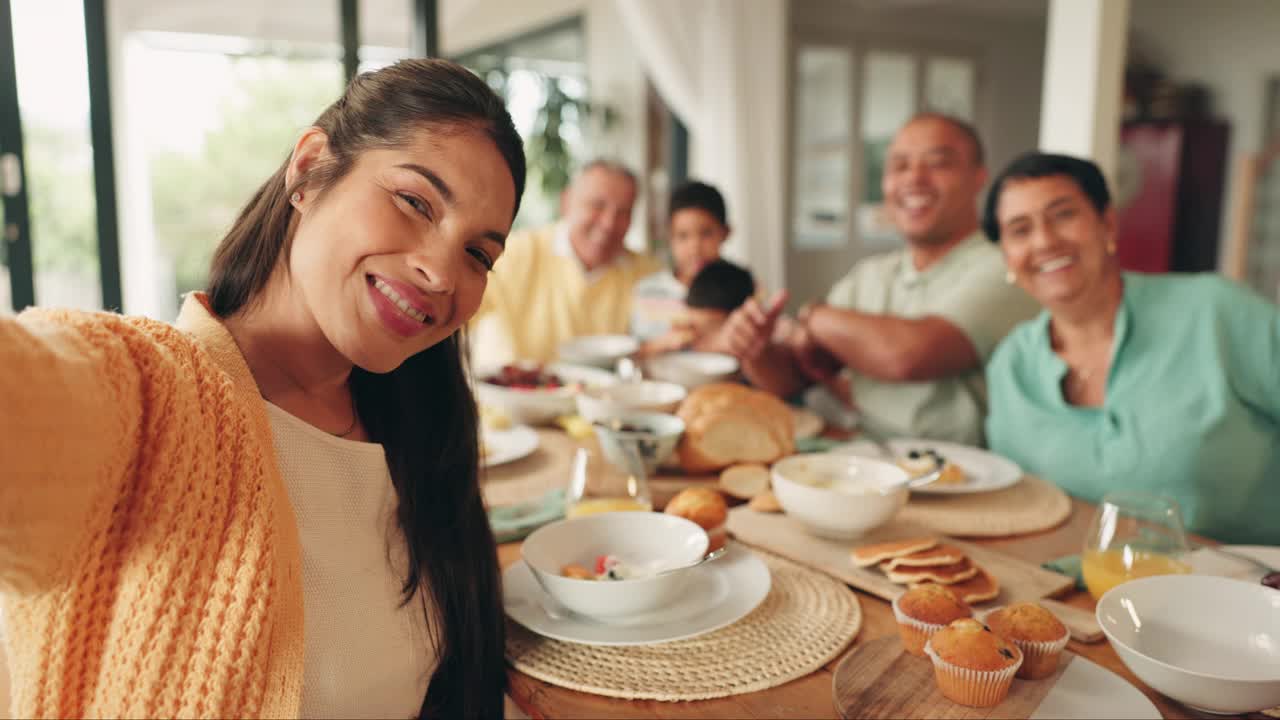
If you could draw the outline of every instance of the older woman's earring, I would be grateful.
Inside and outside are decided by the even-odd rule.
[[[1117,249],[1116,244],[1114,240],[1109,240],[1106,244],[1106,251],[1108,255],[1115,256]]]
[[[1011,285],[1015,283],[1016,277],[1012,270],[1007,270],[1005,274],[1005,279],[1006,283]]]
[[[300,203],[303,197],[302,193],[300,191],[296,191],[290,196],[290,200],[292,204],[296,205]]]

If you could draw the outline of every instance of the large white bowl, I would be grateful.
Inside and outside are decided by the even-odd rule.
[[[906,471],[888,462],[848,455],[826,454],[793,455],[774,464],[771,474],[773,491],[784,511],[801,522],[811,532],[820,536],[844,540],[858,537],[890,520],[907,501],[908,491],[904,483],[910,478]]]
[[[500,409],[508,415],[514,423],[531,425],[546,424],[561,416],[574,415],[576,408],[575,397],[581,391],[617,384],[618,378],[612,373],[595,368],[564,363],[553,363],[545,366],[545,370],[559,376],[566,384],[558,389],[515,389],[486,382],[482,379],[499,371],[496,367],[475,372],[475,389],[479,403]]]
[[[559,356],[561,361],[574,364],[587,365],[613,371],[618,360],[635,353],[639,348],[639,341],[627,335],[592,335],[574,338],[559,344]]]
[[[626,472],[630,471],[632,461],[628,454],[627,446],[634,449],[643,465],[646,476],[652,476],[659,465],[669,457],[675,449],[685,429],[685,423],[679,416],[669,414],[636,412],[623,414],[593,423],[593,428],[605,457],[616,467]]]
[[[653,381],[623,383],[586,390],[576,396],[578,414],[591,423],[634,412],[648,412],[673,413],[688,393],[683,386],[672,383]]]
[[[739,370],[738,360],[730,355],[718,353],[685,351],[660,354],[649,358],[645,363],[645,370],[648,376],[655,379],[678,384],[691,390],[703,385],[731,380]]]
[[[1280,591],[1246,581],[1203,575],[1166,575],[1136,579],[1114,587],[1102,596],[1096,607],[1097,620],[1123,662],[1146,684],[1179,702],[1208,712],[1237,714],[1256,711],[1280,705]]]
[[[694,522],[663,513],[637,511],[604,513],[563,520],[542,527],[528,536],[522,545],[522,556],[543,589],[563,606],[580,614],[600,619],[617,618],[653,610],[674,601],[685,587],[692,569],[637,579],[596,581],[563,577],[560,572],[564,565],[575,563],[590,568],[598,555],[614,555],[633,567],[641,566],[654,570],[679,567],[693,563],[707,553],[708,538],[704,530]]]

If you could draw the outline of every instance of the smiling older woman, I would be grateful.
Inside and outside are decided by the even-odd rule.
[[[1044,305],[1046,311],[1008,336],[987,367],[990,406],[986,429],[991,448],[1075,495],[1094,502],[1111,489],[1138,489],[1168,494],[1181,502],[1189,529],[1226,541],[1280,544],[1280,310],[1257,295],[1216,275],[1142,275],[1122,272],[1115,257],[1116,219],[1104,177],[1092,162],[1065,156],[1031,153],[1016,160],[995,180],[987,201],[984,223],[988,235],[1001,243],[1009,277]]]

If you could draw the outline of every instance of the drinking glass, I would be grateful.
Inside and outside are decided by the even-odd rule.
[[[1131,579],[1155,575],[1188,573],[1192,570],[1186,559],[1190,549],[1178,502],[1169,496],[1134,491],[1107,494],[1097,508],[1086,539],[1081,561],[1084,580],[1092,596],[1098,600],[1107,590]]]
[[[581,448],[575,453],[566,499],[566,517],[570,518],[595,513],[625,511],[652,511],[653,505],[644,468],[636,449],[624,444],[623,451],[630,461],[622,468],[606,461],[601,453]]]

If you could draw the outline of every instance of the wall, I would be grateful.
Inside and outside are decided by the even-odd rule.
[[[1222,0],[1216,3],[1197,0],[1132,0],[1131,45],[1145,53],[1174,80],[1201,83],[1210,90],[1215,114],[1228,120],[1232,128],[1229,149],[1231,162],[1226,190],[1220,240],[1224,249],[1233,227],[1226,209],[1232,206],[1235,189],[1232,182],[1241,154],[1259,151],[1265,142],[1263,122],[1267,78],[1280,76],[1280,4],[1273,0]]]
[[[586,61],[591,101],[611,104],[618,112],[620,120],[607,137],[597,138],[591,154],[615,157],[634,169],[643,168],[646,147],[645,118],[646,79],[636,55],[628,43],[628,32],[611,0],[447,0],[442,5],[441,45],[443,55],[454,55],[485,46],[575,15],[583,15],[587,55]],[[635,207],[627,244],[635,250],[650,247],[644,221],[648,199],[642,196]]]
[[[980,58],[976,123],[986,146],[988,166],[995,172],[1018,154],[1035,147],[1038,141],[1045,31],[1044,0],[1027,0],[1013,9],[992,3],[966,4],[940,2],[933,8],[922,2],[907,8],[846,0],[792,0],[792,44],[798,37],[815,38],[844,44],[851,37],[901,44],[922,50],[935,49],[973,53]],[[855,239],[849,248],[821,251],[786,250],[787,279],[794,303],[825,295],[829,287],[858,259],[884,247],[864,245]]]

